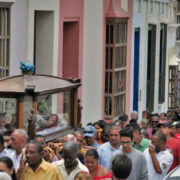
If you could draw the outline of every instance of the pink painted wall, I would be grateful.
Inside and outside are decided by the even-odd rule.
[[[59,77],[63,77],[63,70],[65,70],[67,71],[65,72],[64,73],[64,77],[71,77],[74,75],[82,80],[82,67],[83,47],[83,28],[84,8],[84,0],[60,0],[60,12],[59,33],[59,47],[58,68],[58,75]],[[72,35],[73,33],[75,35],[79,30],[79,35],[75,37],[69,37],[65,35],[67,34],[63,34],[64,24],[65,22],[69,22],[69,29],[66,25],[66,30],[68,31],[72,31]],[[63,64],[63,53],[69,61]],[[63,45],[64,41],[66,46],[65,52],[63,52]],[[79,98],[81,98],[81,87],[79,90]],[[74,53],[75,54],[75,58],[73,59],[72,53],[73,54]],[[70,51],[74,48],[74,52]],[[65,40],[62,38],[66,37],[66,39]],[[71,43],[68,42],[71,40]],[[63,65],[65,68],[63,69]],[[74,27],[73,25],[74,22]]]
[[[126,84],[126,113],[129,114],[130,114],[130,93],[131,71],[131,47],[132,29],[132,19],[133,1],[131,0],[129,0],[129,5],[128,12],[127,12],[118,5],[121,5],[121,0],[104,0],[104,51],[103,51],[104,53],[103,58],[104,56],[103,68],[104,66],[103,73],[103,82],[102,80],[103,86],[102,94],[103,96],[102,100],[103,99],[102,117],[104,120],[104,108],[105,100],[104,102],[105,96],[104,92],[105,86],[105,53],[106,47],[106,18],[128,18],[128,36],[127,59],[127,65]],[[111,3],[112,4],[114,5],[113,8],[110,8]],[[117,8],[118,7],[120,8]]]

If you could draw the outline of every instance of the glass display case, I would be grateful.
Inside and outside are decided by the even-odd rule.
[[[36,134],[40,134],[46,137],[46,140],[51,140],[65,135],[68,133],[72,132],[73,128],[78,126],[78,94],[78,88],[81,84],[79,79],[70,79],[66,80],[55,76],[39,75],[30,73],[6,78],[0,80],[0,133],[9,135],[15,128],[22,128],[26,129],[29,134],[31,138]],[[33,127],[28,118],[31,113],[32,109],[36,119],[33,125]]]

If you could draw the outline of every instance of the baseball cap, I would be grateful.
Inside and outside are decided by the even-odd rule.
[[[93,137],[96,132],[96,130],[92,125],[88,125],[84,130],[84,136],[87,137]]]
[[[160,121],[162,122],[158,123],[158,127],[162,126],[171,127],[172,126],[170,122],[166,121]]]

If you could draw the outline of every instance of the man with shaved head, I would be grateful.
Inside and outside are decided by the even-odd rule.
[[[28,136],[25,130],[23,129],[17,129],[11,134],[9,144],[11,145],[12,149],[16,150],[11,154],[9,154],[9,155],[12,160],[14,165],[14,170],[15,168],[16,172],[19,167],[21,158],[23,153],[24,153],[25,149],[24,149],[27,143]]]
[[[76,142],[76,138],[73,134],[69,134],[64,137],[64,141],[65,143],[69,141]]]
[[[87,167],[82,164],[78,159],[77,157],[79,149],[79,148],[76,142],[69,141],[64,144],[63,151],[63,159],[54,163],[56,165],[59,167],[64,177],[64,179],[69,180],[71,180],[75,178],[75,177],[78,173],[83,171],[88,172],[88,171]]]

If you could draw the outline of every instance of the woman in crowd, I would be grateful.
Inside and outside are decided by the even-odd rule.
[[[147,111],[145,109],[142,113],[142,119],[150,119],[150,113]]]
[[[141,122],[140,127],[145,130],[149,128],[148,119],[142,119]]]
[[[16,176],[15,171],[13,167],[13,163],[11,159],[9,157],[3,156],[5,157],[1,157],[0,160],[0,171],[4,172],[10,175],[12,179],[12,180],[16,180]]]
[[[103,143],[101,137],[102,139],[102,133],[104,130],[104,129],[107,125],[104,120],[98,120],[98,121],[93,124],[93,125],[95,128],[97,132],[96,142],[97,140],[98,144],[100,144],[100,145],[104,143],[104,141]]]
[[[85,163],[87,167],[88,168],[92,178],[92,180],[99,180],[109,178],[111,178],[112,175],[111,172],[110,172],[102,166],[98,165],[99,156],[97,151],[94,149],[89,149],[86,154],[85,159]]]
[[[92,179],[89,173],[83,171],[79,173],[78,173],[75,178],[74,180],[92,180]]]

